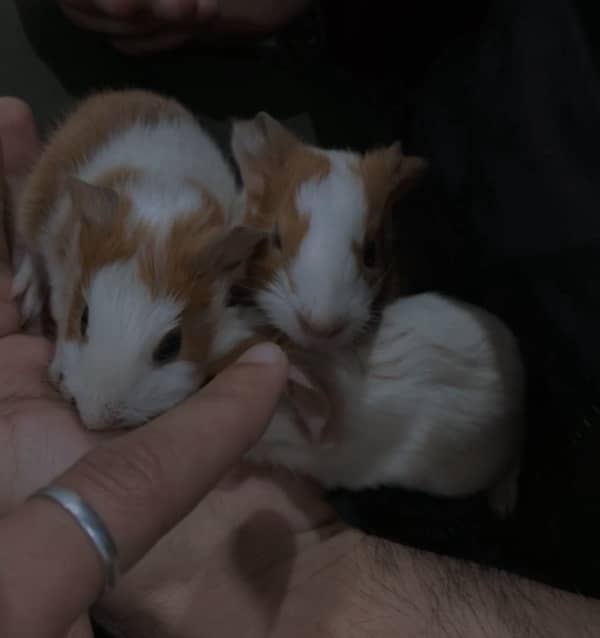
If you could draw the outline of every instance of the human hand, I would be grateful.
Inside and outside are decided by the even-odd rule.
[[[309,0],[261,0],[250,2],[243,0],[59,0],[59,5],[66,16],[80,27],[108,35],[116,47],[124,53],[140,55],[175,48],[197,38],[218,39],[233,35],[259,35],[275,30],[284,24],[307,5]]]
[[[24,498],[67,467],[93,446],[99,437],[93,437],[81,428],[76,416],[60,398],[48,381],[46,372],[50,354],[50,343],[39,337],[21,334],[18,309],[11,297],[11,270],[8,260],[7,238],[0,231],[0,516],[22,502]],[[31,111],[24,103],[12,98],[0,98],[0,160],[4,159],[4,167],[0,166],[0,180],[6,177],[13,197],[17,197],[20,183],[39,150],[39,141]]]
[[[357,537],[341,527],[315,487],[292,476],[240,466],[176,527],[162,539],[97,608],[99,617],[122,630],[144,636],[148,627],[161,627],[165,635],[196,635],[198,621],[218,635],[237,635],[237,622],[261,635],[281,612],[283,629],[297,623],[292,618],[304,601],[298,593],[309,591],[324,574],[333,577],[323,565],[333,563]],[[0,246],[0,516],[31,509],[31,504],[19,509],[26,498],[106,440],[105,436],[83,430],[76,415],[49,384],[46,373],[51,347],[43,338],[19,334],[19,315],[10,295],[10,271],[5,243]],[[39,144],[31,113],[22,102],[0,98],[0,137],[6,158],[6,170],[14,189],[34,158]],[[36,602],[29,579],[37,580],[31,570],[20,562],[12,568],[19,571],[29,594],[22,599],[41,610],[40,623],[46,622],[43,611],[50,604],[46,601]],[[53,583],[50,563],[41,598],[48,596],[61,608],[50,588],[60,592],[65,573]],[[268,387],[255,388],[259,378],[249,385],[255,404],[253,408],[239,404],[249,420]],[[172,415],[173,430],[196,417],[189,409]],[[70,636],[90,636],[87,617],[83,614]],[[0,601],[12,565],[0,559]],[[103,446],[104,470],[123,462],[120,453],[112,460]],[[36,539],[16,526],[20,543],[32,543]],[[285,595],[289,586],[301,582],[294,596]],[[8,539],[4,545],[14,555],[18,547]],[[317,617],[311,610],[302,615],[311,624]],[[54,546],[52,554],[61,560],[60,547]],[[202,444],[202,433],[198,423],[197,446]],[[120,488],[116,477],[116,485],[102,485],[110,490]],[[235,388],[222,392],[225,401]],[[43,533],[43,522],[34,529]]]
[[[126,570],[199,501],[260,434],[268,420],[286,376],[285,358],[277,348],[262,349],[271,361],[250,360],[250,353],[196,396],[143,429],[108,440],[83,430],[76,416],[48,383],[46,371],[51,346],[42,338],[20,334],[18,311],[10,297],[11,282],[6,238],[0,232],[0,518],[0,627],[2,635],[64,636],[71,626],[70,636],[90,635],[84,613],[100,587],[97,557],[83,534],[66,513],[52,503],[37,499],[22,503],[31,493],[59,476],[58,483],[74,488],[101,514],[116,540]],[[31,113],[23,103],[5,98],[0,99],[0,140],[13,187],[34,155],[37,139]],[[0,183],[4,186],[4,175],[0,173]]]
[[[338,524],[311,486],[291,477],[242,467],[214,490],[146,555],[99,607],[99,616],[113,623],[122,635],[176,637],[206,636],[263,638],[397,636],[508,636],[536,632],[549,638],[593,637],[600,622],[600,604],[504,574],[369,539]],[[92,449],[90,453],[59,477],[58,483],[76,489],[99,512],[116,539],[125,569],[133,563],[211,487],[230,463],[258,436],[285,376],[284,360],[266,367],[246,362],[229,370],[209,388],[147,427],[97,446],[99,438],[84,433],[75,416],[49,387],[45,375],[49,346],[41,339],[18,335],[18,314],[9,298],[10,280],[4,237],[0,234],[0,635],[92,638],[85,611],[101,585],[97,558],[80,530],[58,506],[37,498],[21,506],[24,498]],[[0,98],[0,139],[6,148],[7,169],[15,178],[34,155],[37,142],[29,110],[21,103]]]

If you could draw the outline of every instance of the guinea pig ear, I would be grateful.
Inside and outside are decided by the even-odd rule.
[[[383,152],[387,154],[387,162],[392,182],[394,185],[393,192],[395,196],[399,196],[409,191],[424,174],[428,166],[427,161],[423,158],[416,156],[408,156],[403,153],[401,143],[398,141],[393,144]]]
[[[362,159],[360,166],[360,171],[363,175],[372,213],[378,220],[388,205],[410,190],[427,169],[427,162],[423,158],[404,155],[400,141],[389,147],[369,152]]]
[[[235,227],[228,232],[216,248],[215,258],[216,266],[219,270],[231,270],[235,268],[243,262],[250,258],[261,243],[269,239],[269,233],[254,227],[245,225],[241,225]]]
[[[277,169],[283,162],[289,150],[300,142],[295,135],[274,118],[265,112],[260,112],[253,119],[233,121],[231,145],[233,155],[239,168],[244,187],[255,196],[259,196],[263,193],[266,180],[270,172]]]
[[[286,389],[286,394],[299,418],[303,431],[312,444],[323,445],[330,442],[331,428],[331,404],[326,394],[318,385],[314,383],[296,366],[290,366],[288,374],[288,381]]]
[[[73,209],[78,213],[86,224],[96,226],[104,226],[109,223],[118,207],[119,201],[119,196],[115,191],[109,188],[94,185],[73,176],[69,176],[65,181],[65,187],[71,201]]]

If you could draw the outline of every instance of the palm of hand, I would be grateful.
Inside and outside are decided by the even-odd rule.
[[[50,346],[44,338],[19,334],[11,334],[0,339],[0,515],[15,507],[34,491],[44,485],[83,455],[95,441],[82,429],[75,414],[59,397],[47,379],[47,367],[50,354]],[[7,292],[7,278],[1,278],[0,292]],[[10,302],[3,302],[4,308],[10,308]]]
[[[121,630],[124,626],[136,636],[159,635],[167,637],[190,638],[197,636],[200,625],[205,636],[270,636],[280,635],[288,637],[301,601],[297,593],[306,588],[312,593],[316,573],[326,571],[328,562],[348,551],[348,542],[338,543],[340,528],[330,511],[307,484],[293,477],[239,468],[236,477],[218,487],[123,580],[122,585],[98,610],[98,618],[110,627]],[[319,601],[313,597],[311,614],[303,613],[305,619],[313,618]],[[327,539],[335,540],[332,552],[327,546]]]

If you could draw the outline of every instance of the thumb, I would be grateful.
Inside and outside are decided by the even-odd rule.
[[[192,398],[142,428],[99,445],[54,482],[58,485],[74,490],[100,517],[113,537],[119,553],[121,569],[127,570],[145,554],[165,533],[190,512],[262,433],[272,415],[287,376],[287,362],[281,350],[272,344],[262,344],[247,351],[238,361]],[[51,623],[58,629],[71,626],[84,609],[94,602],[102,585],[102,571],[94,548],[72,517],[54,503],[44,499],[32,499],[17,511],[10,522],[13,538],[0,533],[0,564],[13,563],[10,598],[23,601],[23,620],[41,627]],[[23,556],[36,556],[32,565],[22,566]],[[52,547],[52,551],[38,552],[42,547]],[[27,611],[36,608],[36,619]]]

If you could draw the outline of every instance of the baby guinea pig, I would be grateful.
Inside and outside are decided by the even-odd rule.
[[[82,420],[89,429],[137,426],[184,399],[205,381],[210,359],[221,356],[244,332],[234,309],[226,306],[229,287],[241,264],[264,234],[236,225],[237,189],[234,176],[219,150],[192,115],[177,102],[143,91],[99,93],[83,101],[53,136],[28,179],[17,213],[17,231],[24,237],[28,252],[15,277],[14,294],[23,296],[22,309],[27,319],[40,311],[45,283],[49,290],[50,313],[56,325],[57,343],[49,373],[64,395],[75,403]]]
[[[457,498],[487,491],[491,507],[503,517],[512,511],[517,500],[519,467],[525,432],[523,405],[526,377],[518,342],[507,326],[497,317],[480,308],[437,293],[424,293],[402,298],[386,306],[376,329],[357,347],[339,349],[329,352],[312,352],[287,346],[290,376],[284,395],[267,429],[247,457],[254,462],[281,466],[311,477],[328,489],[360,490],[382,486],[397,486],[441,497]]]
[[[399,143],[362,154],[350,151],[320,149],[303,143],[295,135],[266,113],[261,113],[252,120],[234,122],[232,134],[232,152],[239,167],[244,189],[247,223],[271,232],[272,239],[253,261],[247,286],[255,291],[254,300],[272,323],[298,345],[313,350],[327,350],[352,343],[367,330],[373,315],[373,305],[379,294],[389,266],[383,252],[383,227],[387,214],[397,197],[409,189],[424,171],[426,164],[421,158],[404,156]]]

